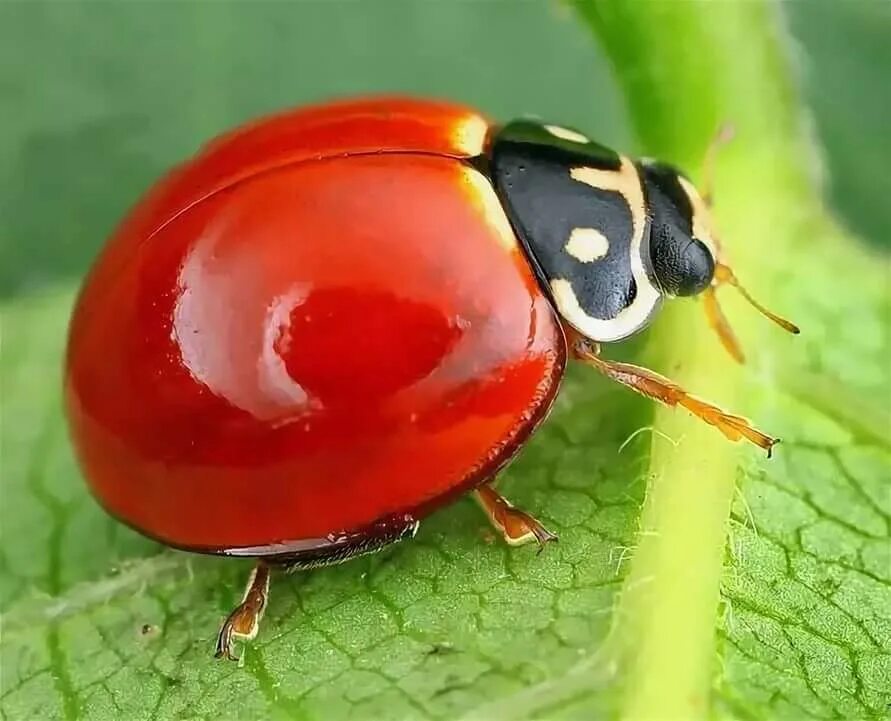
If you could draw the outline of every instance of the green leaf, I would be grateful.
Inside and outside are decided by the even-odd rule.
[[[625,3],[580,6],[615,64],[643,149],[695,168],[716,124],[734,121],[739,137],[721,156],[717,174],[718,222],[739,275],[758,297],[803,326],[801,338],[784,337],[725,290],[725,306],[752,359],[743,370],[726,359],[694,302],[678,301],[630,352],[693,389],[747,415],[785,439],[770,461],[678,412],[661,411],[579,368],[572,368],[554,414],[503,478],[506,494],[560,533],[560,542],[537,554],[534,548],[509,549],[493,540],[476,508],[465,500],[425,521],[416,540],[342,566],[276,579],[261,635],[244,653],[243,667],[210,658],[217,625],[239,597],[249,565],[164,550],[107,518],[86,493],[68,447],[57,386],[72,286],[8,301],[2,307],[3,346],[0,361],[2,484],[0,710],[7,719],[124,719],[739,718],[875,718],[885,712],[891,671],[891,513],[887,349],[887,258],[866,253],[827,220],[809,175],[811,151],[781,50],[786,43],[765,4]]]
[[[560,530],[561,542],[538,556],[533,548],[510,549],[495,541],[474,504],[464,501],[425,522],[416,540],[347,565],[276,579],[261,638],[246,651],[244,668],[210,658],[217,624],[239,597],[249,565],[161,550],[107,518],[85,492],[69,452],[57,406],[57,367],[71,295],[66,293],[14,304],[4,309],[4,331],[10,352],[3,355],[4,405],[4,466],[4,542],[3,709],[9,718],[263,717],[422,718],[459,713],[497,695],[510,695],[572,666],[604,637],[622,575],[624,551],[632,544],[645,473],[638,439],[619,455],[619,446],[647,414],[647,404],[574,372],[549,424],[512,469],[504,488],[518,504],[541,510],[542,520]]]
[[[889,568],[888,410],[886,349],[882,341],[889,308],[886,259],[859,253],[826,216],[814,187],[810,141],[782,50],[784,41],[775,6],[760,2],[732,4],[578,2],[578,7],[610,54],[647,153],[696,168],[708,140],[725,121],[733,124],[737,140],[722,152],[717,169],[717,220],[739,276],[761,297],[795,317],[805,334],[795,349],[786,338],[767,338],[758,318],[737,303],[732,313],[750,346],[757,344],[749,372],[743,377],[710,350],[705,328],[686,313],[672,313],[654,332],[654,357],[681,381],[750,411],[761,422],[781,430],[785,440],[777,464],[759,465],[727,446],[719,447],[689,421],[658,412],[656,427],[685,442],[676,449],[655,442],[651,458],[652,475],[632,569],[617,607],[614,633],[606,654],[619,668],[619,713],[626,718],[699,718],[715,712],[749,718],[818,716],[865,717],[885,711],[891,644]],[[729,515],[730,535],[727,555],[722,544]],[[719,613],[717,644],[713,624]]]

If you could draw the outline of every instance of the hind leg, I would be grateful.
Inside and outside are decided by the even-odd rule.
[[[234,661],[238,660],[233,651],[235,640],[251,640],[255,638],[268,601],[270,573],[270,566],[260,559],[251,573],[242,601],[229,615],[224,622],[218,634],[215,653],[216,658],[224,657]]]
[[[362,555],[375,552],[386,546],[414,535],[419,527],[419,521],[408,515],[402,514],[381,520],[357,532],[334,535],[330,538],[296,542],[274,546],[262,546],[230,550],[228,555],[263,556],[250,575],[242,601],[228,616],[221,627],[216,642],[215,657],[238,661],[233,651],[235,641],[249,641],[255,638],[268,601],[270,576],[272,565],[287,572],[337,564]]]

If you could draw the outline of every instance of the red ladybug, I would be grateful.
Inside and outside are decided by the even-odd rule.
[[[303,568],[339,562],[415,534],[421,518],[470,491],[509,543],[546,542],[555,536],[496,492],[492,480],[546,418],[569,356],[657,400],[685,406],[734,439],[744,437],[767,449],[776,441],[649,371],[600,358],[598,342],[619,340],[645,327],[665,296],[704,293],[711,318],[729,349],[739,353],[713,296],[717,283],[735,279],[717,257],[705,204],[684,176],[667,165],[629,160],[566,128],[524,120],[498,126],[471,108],[441,102],[389,97],[339,102],[293,110],[245,126],[217,139],[157,184],[123,221],[90,271],[71,321],[66,371],[66,404],[74,445],[92,491],[108,512],[142,533],[178,549],[259,559],[241,605],[225,620],[216,653],[231,658],[234,638],[254,638],[267,598],[270,567]]]

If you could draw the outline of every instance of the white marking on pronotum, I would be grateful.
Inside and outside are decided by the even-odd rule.
[[[557,125],[544,125],[543,127],[552,135],[561,139],[572,142],[581,143],[588,143],[591,141],[586,136],[576,131]]]
[[[466,167],[461,170],[469,188],[469,195],[485,221],[490,228],[495,234],[503,248],[509,252],[519,252],[519,247],[513,230],[502,206],[490,182],[480,172],[473,168]]]
[[[452,130],[451,139],[458,151],[469,156],[477,156],[483,153],[489,128],[487,121],[482,116],[474,114],[468,114],[457,122]]]
[[[565,250],[580,262],[589,263],[602,258],[607,255],[609,248],[609,241],[603,233],[593,228],[574,228],[565,246]]]
[[[692,212],[692,230],[694,238],[700,240],[709,250],[714,258],[717,259],[717,251],[711,219],[711,215],[706,204],[693,184],[682,176],[678,175],[678,182],[690,201]]]
[[[641,248],[647,222],[644,196],[638,171],[628,158],[622,156],[620,169],[616,170],[606,170],[587,167],[573,168],[570,172],[572,178],[600,190],[614,191],[622,195],[630,210],[632,225],[632,235],[630,247],[630,263],[637,290],[634,300],[613,319],[598,319],[587,314],[581,307],[570,283],[564,279],[556,279],[551,282],[552,291],[560,313],[568,322],[587,337],[593,340],[608,342],[625,338],[645,326],[662,297],[647,275],[644,265]]]

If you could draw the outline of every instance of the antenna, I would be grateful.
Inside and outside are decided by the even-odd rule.
[[[730,267],[720,262],[716,262],[714,278],[712,284],[703,294],[706,314],[710,324],[716,332],[725,348],[738,363],[745,363],[745,357],[738,340],[722,311],[718,302],[716,290],[719,286],[724,284],[734,286],[746,300],[763,315],[771,320],[788,332],[799,335],[800,330],[796,325],[767,309],[754,299],[740,283]]]
[[[753,298],[739,282],[731,268],[720,260],[716,260],[713,282],[703,293],[704,306],[709,323],[718,335],[722,344],[732,357],[741,364],[745,362],[745,356],[740,344],[719,304],[716,289],[722,285],[730,285],[736,288],[746,301],[761,313],[788,332],[799,335],[800,329],[794,324],[770,311]],[[713,200],[714,166],[718,151],[733,138],[735,132],[732,124],[726,123],[719,127],[706,150],[702,172],[703,199],[707,207],[711,207]],[[713,240],[719,255],[722,254],[719,239],[715,236]]]

